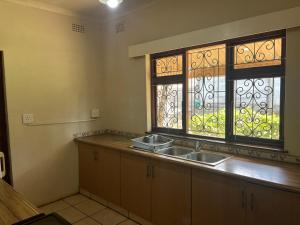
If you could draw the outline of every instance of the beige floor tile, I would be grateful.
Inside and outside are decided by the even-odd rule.
[[[127,220],[123,222],[118,225],[139,225],[139,224],[135,222],[130,220]]]
[[[74,223],[86,217],[86,215],[85,215],[78,210],[72,207],[68,207],[70,208],[67,208],[57,212],[57,213],[68,221],[68,222],[73,223]]]
[[[116,225],[124,221],[126,221],[126,218],[123,216],[112,210],[108,209],[105,209],[91,216],[94,219],[103,225]]]
[[[90,198],[102,204],[103,205],[107,206],[108,204],[109,203],[105,200],[93,194],[90,194]]]
[[[81,220],[78,222],[74,223],[74,225],[102,225],[98,223],[94,220],[90,218],[86,218],[82,220]]]
[[[71,205],[74,205],[82,202],[88,200],[88,198],[80,194],[76,194],[78,195],[75,195],[68,197],[62,200]]]
[[[81,194],[85,196],[90,198],[91,196],[91,192],[90,194],[87,190],[80,188],[80,192],[79,190],[80,194]]]
[[[67,208],[71,205],[69,205],[63,201],[61,200],[56,202],[55,202],[44,206],[40,208],[39,208],[41,212],[48,214],[51,213],[56,212]]]
[[[95,201],[91,200],[87,200],[73,206],[85,214],[90,216],[91,215],[96,213],[100,211],[101,210],[105,209],[106,207],[100,204]]]
[[[132,213],[129,213],[129,218],[135,221],[139,224],[146,225],[153,225],[153,224],[138,216]]]
[[[129,212],[123,208],[112,203],[108,202],[107,206],[115,211],[116,211],[122,215],[126,217],[130,216],[129,215]]]

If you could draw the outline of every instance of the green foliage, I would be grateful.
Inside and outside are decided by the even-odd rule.
[[[206,136],[217,137],[225,137],[225,109],[222,109],[217,112],[213,113],[199,114],[193,115],[189,122],[192,133],[195,134]]]
[[[235,124],[234,125],[234,133],[235,135],[255,137],[269,139],[279,139],[280,117],[279,115],[275,113],[266,115],[263,111],[254,111],[250,108],[240,110],[236,110],[234,117]],[[199,114],[194,115],[190,120],[190,128],[193,134],[197,134],[205,136],[220,137],[225,137],[225,109],[222,109],[217,112],[213,113],[208,113],[203,115]]]

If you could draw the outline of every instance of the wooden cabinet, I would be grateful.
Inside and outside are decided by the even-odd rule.
[[[122,154],[121,165],[121,197],[122,207],[135,214],[149,221],[151,220],[151,193],[150,160],[146,158],[141,157],[128,154]]]
[[[96,177],[98,176],[97,167],[97,157],[98,151],[96,146],[81,144],[80,143],[78,147],[79,151],[79,186],[84,189],[94,194],[97,192],[97,182]]]
[[[190,184],[191,174],[190,169],[173,164],[161,162],[162,161],[151,161],[148,159],[127,154],[122,154],[121,166],[122,174],[121,196],[122,202],[122,207],[135,214],[149,221],[151,221],[156,225],[190,225]]]
[[[192,225],[228,225],[244,225],[299,225],[300,199],[300,195],[295,193],[288,192],[270,188],[259,185],[255,185],[244,182],[220,175],[204,172],[200,170],[192,170]]]
[[[200,170],[192,170],[192,225],[241,225],[245,224],[246,202],[246,193],[243,185],[240,181],[218,175],[212,173],[204,172]]]
[[[115,151],[111,149],[107,149],[103,147],[99,147],[83,144],[79,144],[79,174],[80,186],[86,190],[106,200],[116,204],[120,205],[121,201],[120,196],[121,192],[120,188],[120,167],[121,157],[119,151]]]
[[[98,150],[99,150],[98,161],[96,170],[98,174],[95,179],[98,179],[97,186],[96,195],[106,200],[116,204],[120,206],[121,200],[121,171],[120,173],[121,156],[120,152],[111,149],[107,149],[103,147],[99,147]]]
[[[248,208],[247,211],[247,225],[299,225],[300,223],[299,217],[300,209],[300,195],[298,194],[288,192],[261,186],[249,184],[247,187]]]
[[[152,164],[152,220],[153,224],[158,225],[190,225],[191,199],[191,170],[190,168],[162,161],[153,161]]]
[[[121,206],[131,212],[157,225],[277,225],[299,225],[300,194],[254,184],[227,176],[200,169],[195,169],[163,160],[153,159],[132,154],[102,147],[79,143],[79,177],[80,187],[108,201]]]

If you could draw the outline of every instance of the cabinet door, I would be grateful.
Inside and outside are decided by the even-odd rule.
[[[206,172],[196,170],[192,170],[192,225],[241,225],[245,224],[246,204],[246,193],[241,182],[240,181]]]
[[[161,161],[153,161],[152,178],[152,220],[153,224],[158,225],[190,225],[191,219],[190,221],[191,197],[191,169],[186,167],[174,164]]]
[[[140,157],[127,154],[122,154],[121,163],[121,197],[122,207],[135,214],[149,221],[151,220],[151,180],[149,166],[150,163],[148,159]]]
[[[300,207],[300,194],[292,193],[288,192],[265,187],[256,185],[249,185],[247,190],[248,194],[247,225],[299,225],[300,223],[299,219]]]
[[[84,189],[94,194],[97,192],[97,180],[95,180],[95,177],[97,177],[97,147],[80,143],[78,147],[79,151],[79,186]]]
[[[120,205],[121,199],[120,194],[121,196],[121,171],[120,173],[121,156],[120,152],[112,149],[108,149],[103,147],[98,147],[98,154],[97,159],[96,174],[93,178],[97,181],[96,195],[110,202]]]

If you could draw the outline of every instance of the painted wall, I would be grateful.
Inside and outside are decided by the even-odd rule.
[[[261,4],[259,0],[249,1],[241,1],[235,0],[223,1],[219,1],[217,5],[214,1],[202,1],[192,0],[187,2],[176,0],[165,0],[157,2],[150,7],[137,11],[117,21],[111,22],[103,31],[106,35],[106,39],[104,43],[105,55],[104,63],[105,81],[105,108],[106,114],[105,127],[108,128],[140,133],[147,130],[146,82],[145,67],[145,61],[144,57],[136,58],[128,58],[128,47],[132,45],[146,42],[217,25],[241,19],[298,6],[300,1],[286,1],[268,0]],[[288,91],[287,95],[286,114],[287,119],[286,124],[286,149],[292,154],[300,155],[300,149],[298,148],[300,141],[297,135],[296,124],[291,124],[296,120],[297,110],[293,113],[294,101],[298,101],[295,94],[297,90],[295,83],[300,83],[300,78],[297,74],[297,66],[296,57],[287,64],[288,70],[286,86]],[[288,48],[288,59],[299,54],[299,45],[293,37],[297,34],[297,30],[293,31],[288,31]],[[115,26],[119,23],[125,23],[125,31],[120,33],[115,33]],[[293,52],[289,53],[289,49],[293,49]]]
[[[300,38],[300,27],[288,30],[287,35],[287,54],[286,77],[286,85],[285,108],[285,149],[292,154],[300,156],[300,136],[299,132],[300,124],[300,112],[299,95],[300,73],[299,67],[300,51],[300,46],[299,42]]]
[[[0,49],[4,51],[9,122],[14,184],[16,189],[37,205],[47,203],[78,191],[78,163],[76,147],[73,141],[73,134],[79,132],[107,128],[140,133],[147,129],[146,88],[145,61],[144,57],[132,59],[128,58],[128,46],[191,31],[257,15],[292,7],[300,4],[297,0],[284,1],[278,0],[267,0],[263,5],[257,0],[245,2],[235,0],[221,1],[217,4],[211,1],[204,2],[195,0],[184,1],[174,0],[163,0],[153,4],[149,7],[135,11],[125,17],[107,24],[100,31],[96,24],[69,17],[0,1]],[[286,148],[295,154],[300,154],[297,129],[300,125],[297,116],[300,112],[300,108],[293,103],[297,100],[297,85],[300,81],[296,65],[300,50],[298,42],[300,35],[300,29],[288,30],[287,40],[288,46],[286,121]],[[89,110],[96,107],[104,111],[102,118],[94,122],[34,127],[22,126],[21,117],[22,113],[33,113],[37,122],[68,121],[89,118]],[[71,32],[71,24],[74,22],[87,24],[88,28],[85,34]],[[125,31],[117,34],[114,26],[120,22],[125,23]]]
[[[4,50],[6,88],[8,105],[8,116],[10,132],[10,139],[14,187],[34,203],[38,205],[50,202],[78,191],[78,161],[76,147],[73,141],[73,134],[84,131],[96,130],[103,127],[101,118],[95,122],[33,127],[27,127],[22,125],[21,117],[23,113],[33,113],[37,122],[51,122],[90,119],[90,109],[95,108],[103,109],[103,81],[100,63],[102,55],[99,30],[95,24],[79,20],[74,17],[60,15],[0,1],[0,50]],[[72,23],[83,23],[88,26],[85,34],[71,32]]]

